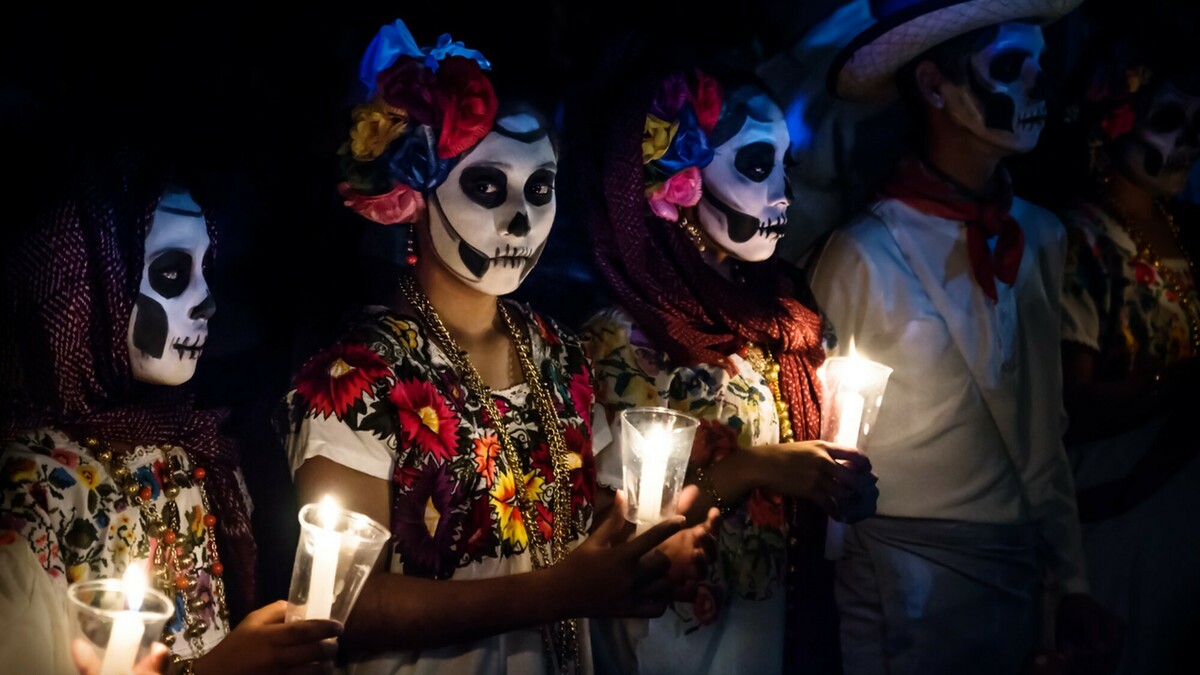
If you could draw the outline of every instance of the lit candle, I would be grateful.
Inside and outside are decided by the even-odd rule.
[[[327,494],[320,503],[319,512],[320,527],[315,533],[313,541],[313,551],[312,566],[305,608],[305,619],[330,619],[334,596],[334,592],[341,542],[341,534],[335,530],[338,521],[339,509],[336,502]]]
[[[146,586],[146,576],[140,562],[129,563],[123,576],[123,590],[126,601],[126,611],[117,612],[109,637],[99,675],[126,675],[132,672],[145,630],[145,623],[139,611],[143,602]]]
[[[657,524],[661,518],[663,492],[666,481],[667,466],[670,452],[670,440],[668,430],[661,426],[650,427],[644,437],[640,447],[641,465],[641,475],[639,481],[637,518],[639,527]]]

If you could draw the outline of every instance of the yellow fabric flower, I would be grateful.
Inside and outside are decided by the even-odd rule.
[[[76,475],[80,482],[90,490],[95,489],[98,485],[100,481],[99,473],[96,467],[89,465],[81,464],[76,471]]]
[[[14,483],[31,482],[37,479],[37,474],[35,462],[27,458],[17,458],[13,457],[7,462],[4,467],[3,473],[7,481]]]
[[[660,158],[666,153],[678,129],[678,123],[669,123],[653,115],[647,115],[645,123],[642,145],[643,155],[643,163],[645,164]]]
[[[86,580],[89,574],[89,566],[85,563],[82,563],[70,566],[66,569],[67,577],[69,583],[75,583],[81,581]]]
[[[354,107],[352,114],[354,124],[350,133],[350,149],[355,160],[362,161],[370,161],[380,156],[391,142],[400,136],[407,129],[407,116],[394,109],[390,111],[382,108],[374,101]]]
[[[391,330],[401,343],[411,349],[417,348],[417,335],[415,330],[408,321],[387,317],[383,321]]]

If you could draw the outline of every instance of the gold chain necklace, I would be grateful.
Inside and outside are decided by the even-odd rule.
[[[536,521],[537,512],[525,487],[525,475],[520,458],[494,401],[492,389],[485,384],[464,350],[460,348],[412,275],[406,274],[400,277],[400,287],[406,299],[444,349],[445,354],[467,387],[483,406],[497,434],[504,460],[514,476],[518,505],[528,536],[530,553],[535,569],[542,569],[558,563],[566,556],[571,524],[571,495],[569,458],[556,408],[533,360],[525,338],[503,303],[498,302],[498,311],[512,339],[525,380],[529,387],[550,451],[554,476],[550,484],[553,512],[552,537],[547,542]],[[563,671],[570,665],[579,672],[579,653],[578,620],[568,619],[543,627],[543,640],[552,671],[556,661]]]
[[[1109,195],[1106,200],[1105,208],[1123,227],[1133,241],[1136,249],[1135,253],[1154,267],[1157,275],[1162,277],[1165,286],[1172,291],[1185,317],[1188,326],[1193,355],[1200,352],[1200,309],[1192,305],[1184,274],[1163,266],[1161,260],[1147,238],[1139,223],[1117,205],[1116,201]],[[1194,274],[1196,269],[1190,255],[1180,238],[1179,229],[1172,214],[1160,200],[1156,200],[1155,205],[1163,216],[1186,263],[1188,270]]]
[[[794,436],[789,407],[782,395],[779,383],[780,366],[768,349],[748,342],[739,351],[739,355],[750,363],[753,368],[764,377],[773,396],[780,428],[780,441],[784,443],[790,443],[794,441]]]
[[[120,494],[140,509],[144,530],[153,543],[152,573],[158,589],[173,600],[178,593],[184,596],[183,608],[184,636],[189,642],[195,658],[205,654],[203,636],[210,626],[198,614],[208,602],[201,596],[197,578],[201,570],[196,557],[185,554],[179,540],[186,532],[181,533],[181,515],[175,500],[179,493],[181,484],[195,486],[200,494],[203,513],[200,517],[206,532],[206,546],[208,550],[210,581],[218,615],[227,627],[229,619],[223,579],[224,566],[220,561],[215,533],[216,517],[211,510],[204,484],[206,469],[195,465],[189,473],[168,451],[170,446],[153,445],[169,469],[160,488],[169,501],[160,511],[155,509],[152,487],[140,483],[125,464],[127,455],[118,455],[109,443],[94,437],[85,437],[84,443],[94,454],[117,485]],[[170,648],[176,638],[168,626],[163,628],[162,641]],[[183,658],[172,654],[172,663],[180,663]]]

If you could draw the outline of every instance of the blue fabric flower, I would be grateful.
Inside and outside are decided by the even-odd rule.
[[[49,474],[49,480],[52,485],[59,489],[64,489],[75,485],[77,481],[64,467],[58,467]]]
[[[152,493],[152,498],[157,498],[160,493],[160,486],[150,466],[142,466],[134,473],[135,477],[139,484],[151,487]]]
[[[410,56],[422,62],[432,70],[436,71],[441,60],[451,56],[461,56],[476,61],[482,70],[490,70],[490,63],[480,51],[466,48],[462,41],[453,41],[449,34],[440,35],[436,46],[421,48],[403,21],[398,19],[394,23],[381,27],[367,48],[360,63],[359,79],[366,88],[368,100],[376,92],[376,80],[379,74],[391,66],[402,56]]]
[[[376,79],[379,73],[391,66],[399,57],[407,55],[423,60],[425,55],[402,20],[397,19],[393,24],[383,26],[375,36],[365,52],[361,61],[359,79],[367,89],[367,98],[373,97],[376,87]]]
[[[95,521],[98,528],[103,529],[107,528],[111,522],[107,511],[102,509],[96,514]]]
[[[453,165],[453,161],[440,158],[437,149],[438,139],[431,128],[425,125],[420,125],[403,136],[398,142],[394,142],[388,158],[389,171],[396,180],[424,193],[433,190],[445,180]]]
[[[680,111],[678,119],[679,128],[670,146],[664,156],[653,162],[668,176],[692,166],[704,169],[712,160],[714,153],[708,145],[707,137],[699,125],[694,112],[690,106],[684,106]]]

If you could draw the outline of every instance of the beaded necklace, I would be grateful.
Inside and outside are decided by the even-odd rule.
[[[184,633],[196,658],[204,653],[203,635],[210,627],[199,613],[208,602],[201,595],[197,579],[201,568],[199,555],[184,546],[181,540],[189,536],[175,500],[182,488],[197,487],[203,511],[200,521],[206,531],[205,543],[209,556],[209,569],[213,596],[220,619],[228,626],[229,620],[223,577],[224,568],[219,558],[215,529],[216,517],[212,512],[204,485],[206,470],[198,465],[187,472],[178,457],[169,453],[170,446],[158,445],[151,446],[163,459],[168,470],[162,480],[161,490],[168,501],[159,511],[155,508],[152,485],[143,484],[131,473],[126,465],[130,453],[117,453],[107,441],[87,436],[83,441],[117,484],[119,492],[132,505],[139,507],[144,530],[150,540],[152,576],[158,589],[171,599],[182,594]],[[163,629],[162,640],[169,648],[176,640],[168,626]],[[172,663],[181,663],[184,659],[172,654]]]
[[[1118,206],[1110,194],[1105,202],[1105,209],[1122,227],[1134,242],[1136,255],[1153,266],[1157,275],[1162,278],[1166,287],[1172,292],[1184,315],[1187,322],[1193,354],[1200,354],[1200,309],[1192,305],[1186,275],[1165,266],[1145,235],[1140,223]],[[1172,214],[1160,200],[1156,200],[1155,205],[1163,216],[1184,258],[1188,270],[1194,274],[1196,269],[1190,255],[1180,239],[1179,229]]]

